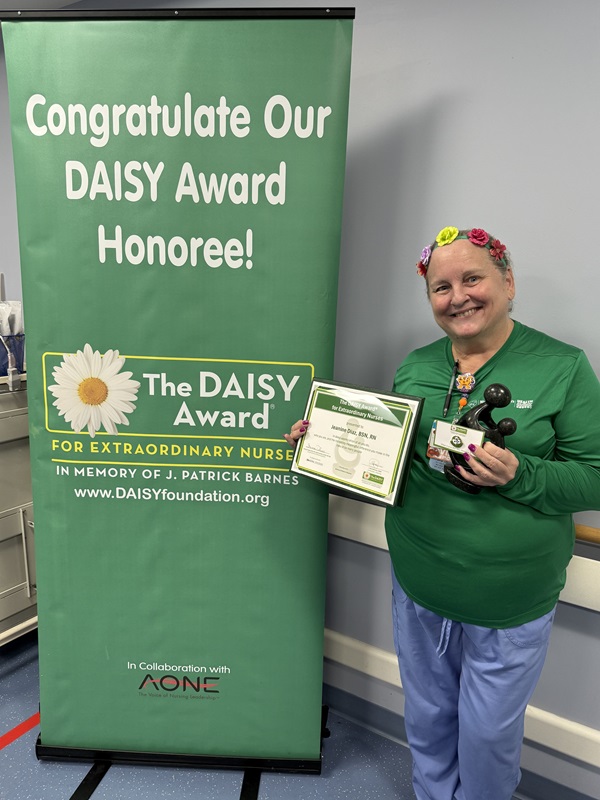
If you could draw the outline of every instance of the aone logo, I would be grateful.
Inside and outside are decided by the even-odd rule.
[[[192,691],[196,693],[219,694],[218,684],[219,677],[215,676],[210,678],[210,683],[204,682],[205,678],[199,677],[194,681],[185,674],[181,679],[169,674],[155,678],[148,672],[138,688],[138,692],[147,687],[158,691],[175,692],[179,691],[183,692]]]

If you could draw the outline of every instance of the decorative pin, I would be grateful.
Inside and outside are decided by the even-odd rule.
[[[463,395],[467,395],[471,393],[475,387],[476,383],[476,380],[473,374],[469,373],[459,373],[456,377],[455,385],[458,391]]]

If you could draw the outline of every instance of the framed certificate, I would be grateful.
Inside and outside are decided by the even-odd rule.
[[[295,472],[323,482],[356,498],[384,506],[401,505],[413,453],[416,435],[423,404],[423,398],[393,393],[382,393],[337,382],[314,379],[311,385],[303,419],[310,422],[307,432],[298,442],[290,469]]]

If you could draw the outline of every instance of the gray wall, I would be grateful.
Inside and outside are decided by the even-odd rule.
[[[7,299],[22,299],[18,245],[17,221],[14,182],[14,175],[10,137],[10,123],[9,116],[3,42],[0,37],[0,254],[0,270],[5,276]]]
[[[507,244],[515,261],[517,288],[515,315],[519,320],[584,348],[600,374],[600,326],[597,318],[600,289],[597,181],[600,174],[600,111],[597,100],[600,83],[600,4],[594,0],[549,3],[545,0],[506,0],[484,3],[473,0],[357,0],[353,60],[335,370],[336,379],[383,389],[390,388],[396,366],[409,350],[438,337],[415,265],[422,247],[445,225],[486,227]],[[600,613],[562,604],[558,614],[548,663],[533,701],[539,708],[600,731],[600,699],[596,667],[600,661]],[[384,551],[331,536],[327,627],[362,642],[391,651],[388,558]],[[0,239],[9,295],[18,296],[18,251],[5,82],[0,68]],[[592,794],[591,785],[600,786],[599,774],[547,761],[546,754],[527,753],[528,765]],[[149,8],[202,7],[202,2],[130,2],[127,7]],[[343,690],[356,684],[340,670],[329,675]],[[116,2],[75,3],[72,8],[121,8]],[[245,6],[313,6],[314,2],[262,2]],[[600,527],[600,513],[580,516],[582,522]],[[210,2],[210,7],[239,6],[240,2]],[[588,548],[587,555],[596,558],[598,548]]]

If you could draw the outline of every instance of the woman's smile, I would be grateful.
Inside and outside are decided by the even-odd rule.
[[[458,318],[463,318],[471,316],[476,313],[479,309],[480,308],[472,308],[470,309],[465,311],[457,312],[456,312],[452,315]]]

